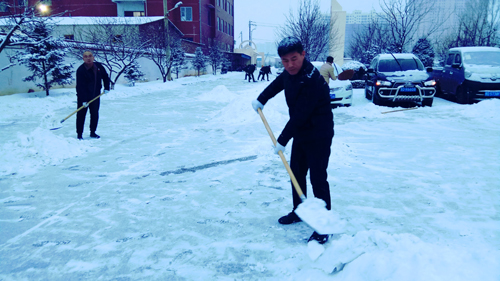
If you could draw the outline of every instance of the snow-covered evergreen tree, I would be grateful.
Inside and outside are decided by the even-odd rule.
[[[205,70],[206,68],[207,61],[207,57],[204,55],[202,50],[201,47],[197,47],[195,53],[195,57],[192,63],[193,68],[198,71],[198,76],[200,75],[200,71]]]
[[[135,60],[127,69],[125,72],[125,77],[129,82],[131,86],[134,86],[135,85],[135,81],[142,79],[142,78],[145,74],[141,71],[140,66]]]
[[[426,67],[432,67],[435,55],[434,49],[430,42],[427,38],[420,38],[417,42],[413,48],[412,53],[416,55],[422,62]]]
[[[41,21],[34,24],[28,35],[36,43],[28,45],[23,51],[18,52],[17,57],[20,63],[26,66],[32,74],[23,78],[23,81],[31,81],[35,82],[40,79],[43,81],[35,84],[45,90],[48,97],[49,89],[54,85],[60,85],[71,84],[74,78],[72,77],[73,67],[71,63],[64,63],[64,58],[68,50],[62,46],[63,41],[55,38],[51,36],[52,27],[46,22]]]
[[[172,65],[172,72],[176,74],[176,78],[178,79],[179,78],[179,74],[182,70],[187,68],[186,65],[186,61],[185,52],[183,48],[182,49],[181,41],[179,40],[175,40],[171,47]]]
[[[226,55],[222,57],[221,68],[221,74],[226,74],[231,68],[232,64],[228,56]]]
[[[223,56],[223,54],[216,44],[214,44],[210,49],[208,58],[209,62],[209,63],[212,67],[213,76],[214,75],[216,75],[217,69],[219,69],[221,65],[221,61]]]

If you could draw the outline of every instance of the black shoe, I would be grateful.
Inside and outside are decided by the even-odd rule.
[[[80,140],[83,140],[82,134],[78,134],[77,138]]]
[[[288,215],[282,217],[277,221],[281,224],[286,224],[284,225],[292,224],[297,222],[301,222],[302,221],[293,211],[288,214]]]
[[[90,135],[91,138],[94,138],[99,139],[101,137],[98,135],[94,133],[96,132],[92,132]]]
[[[309,237],[308,242],[312,241],[313,240],[317,241],[319,244],[323,244],[327,242],[329,237],[329,235],[323,235],[319,234],[315,231],[314,231],[310,238]]]

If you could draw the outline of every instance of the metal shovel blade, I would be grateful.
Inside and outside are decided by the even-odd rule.
[[[339,216],[331,211],[326,209],[326,204],[323,200],[313,197],[305,200],[298,206],[295,212],[299,217],[316,231],[320,234],[329,234],[340,233],[344,232],[345,222],[341,220]]]

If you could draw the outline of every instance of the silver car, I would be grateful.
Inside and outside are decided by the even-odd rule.
[[[345,106],[347,107],[352,105],[353,89],[351,82],[348,80],[331,80],[331,78],[329,82],[330,92],[330,99],[332,107]],[[334,69],[334,73],[337,77],[342,72],[342,68],[338,64],[334,63],[332,65]],[[316,62],[310,62],[319,70],[324,63],[325,62],[320,62],[314,61]]]

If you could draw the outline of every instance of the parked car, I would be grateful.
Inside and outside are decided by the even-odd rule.
[[[411,102],[419,104],[423,106],[432,106],[434,96],[436,92],[435,87],[436,83],[432,76],[432,68],[425,69],[421,61],[414,54],[378,54],[371,62],[367,72],[365,90],[365,97],[378,105],[386,105],[398,102]]]
[[[493,98],[500,98],[500,48],[490,47],[460,47],[458,48],[450,48],[444,68],[436,67],[433,72],[434,77],[437,82],[437,87],[438,93],[455,100],[459,103],[464,104],[468,104],[478,100]]]
[[[347,107],[352,105],[353,88],[351,82],[348,80],[331,80],[331,78],[329,82],[330,94],[330,103],[333,108],[340,106],[345,106]],[[339,74],[342,73],[342,68],[338,64],[334,63],[332,65],[334,69],[334,73],[337,78]],[[316,61],[311,63],[319,70],[324,63],[325,62],[321,62]]]

